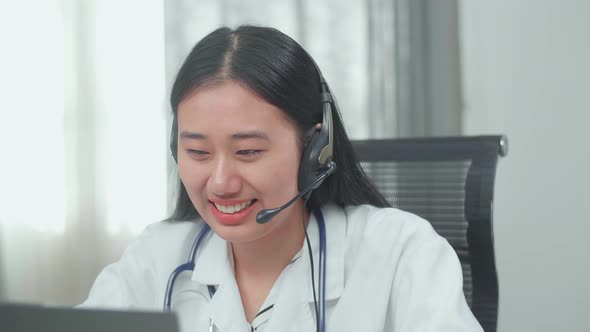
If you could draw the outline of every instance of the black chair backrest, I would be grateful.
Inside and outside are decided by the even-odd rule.
[[[428,220],[439,234],[447,239],[455,250],[460,260],[463,272],[464,292],[467,301],[472,311],[486,332],[496,331],[498,302],[498,284],[495,264],[492,222],[493,212],[493,198],[496,167],[498,156],[507,155],[507,141],[505,136],[475,136],[473,137],[444,137],[353,141],[353,145],[365,172],[392,206],[414,213]]]

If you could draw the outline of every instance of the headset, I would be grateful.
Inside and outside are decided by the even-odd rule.
[[[311,130],[311,135],[307,136],[304,145],[298,175],[298,187],[299,193],[283,206],[277,208],[261,210],[256,217],[257,223],[264,224],[270,221],[276,215],[302,197],[307,202],[313,191],[319,187],[336,169],[336,164],[334,160],[333,108],[338,113],[338,107],[324,78],[319,68],[313,59],[309,56],[317,72],[320,85],[320,101],[322,105],[322,122],[319,130],[314,126]],[[317,208],[314,212],[317,221],[320,234],[319,281],[319,301],[315,300],[315,286],[314,290],[314,302],[316,302],[317,329],[321,332],[325,331],[325,291],[326,269],[326,238],[324,220],[321,210]],[[171,307],[172,290],[177,276],[184,271],[194,270],[196,253],[203,239],[209,231],[209,227],[205,225],[196,238],[190,252],[188,262],[176,268],[169,277],[164,300],[164,310],[169,311]],[[177,115],[175,113],[172,126],[170,140],[170,148],[173,159],[177,164],[178,132],[178,124]],[[211,298],[215,292],[212,287],[208,287]],[[213,322],[210,320],[210,331],[213,331]],[[313,257],[309,256],[311,260],[313,272]],[[319,310],[317,306],[317,302],[319,302]]]

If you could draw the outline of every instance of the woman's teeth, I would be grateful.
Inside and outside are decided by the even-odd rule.
[[[249,200],[251,201],[247,201],[240,204],[225,206],[214,202],[215,207],[220,211],[227,214],[231,214],[236,213],[241,211],[247,207],[250,206],[253,201],[254,200]]]

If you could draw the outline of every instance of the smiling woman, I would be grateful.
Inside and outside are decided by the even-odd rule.
[[[430,224],[414,215],[390,208],[362,171],[341,120],[335,100],[319,69],[304,49],[291,38],[272,28],[241,26],[236,29],[220,28],[209,34],[193,48],[180,70],[172,89],[171,102],[174,119],[171,141],[172,154],[178,165],[181,186],[175,211],[169,220],[150,226],[129,249],[120,261],[108,267],[99,275],[84,306],[104,306],[158,308],[177,311],[184,332],[207,327],[216,331],[482,331],[465,302],[458,259],[449,244],[435,233]],[[189,263],[184,260],[189,252]]]
[[[296,126],[290,122],[281,110],[265,101],[234,81],[200,87],[178,105],[178,125],[179,133],[178,156],[179,174],[190,199],[201,217],[207,220],[214,231],[235,246],[241,242],[253,241],[270,233],[275,227],[288,225],[279,221],[263,225],[245,221],[252,211],[279,206],[297,194],[297,176],[301,155],[292,151],[301,151],[300,137]],[[292,219],[300,220],[301,201],[282,213],[277,219],[287,220]],[[290,232],[299,233],[303,230],[296,224]],[[233,211],[236,204],[241,211]],[[239,227],[222,227],[230,225]]]

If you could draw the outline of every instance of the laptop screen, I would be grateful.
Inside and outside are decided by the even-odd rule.
[[[78,309],[58,307],[47,307],[27,305],[5,304],[0,304],[0,319],[2,331],[42,332],[103,332],[107,331],[114,332],[179,332],[176,317],[173,313],[132,311],[123,311],[88,309]]]

